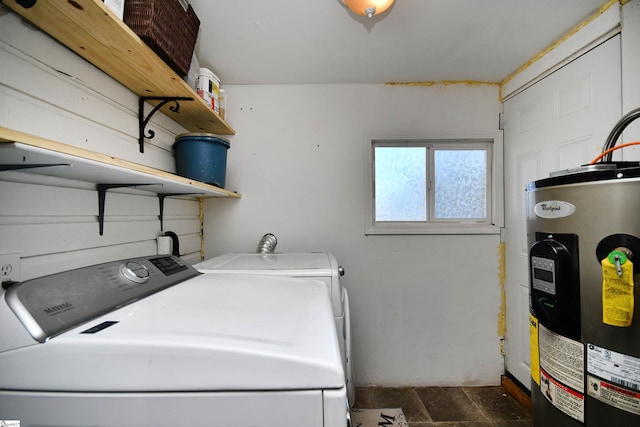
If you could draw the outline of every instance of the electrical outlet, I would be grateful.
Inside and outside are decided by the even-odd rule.
[[[0,282],[11,281],[19,281],[20,279],[19,275],[20,269],[19,263],[20,261],[20,254],[16,253],[11,254],[0,254]]]

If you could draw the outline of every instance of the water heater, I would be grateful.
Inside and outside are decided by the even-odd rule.
[[[606,149],[602,157],[604,161],[553,174],[548,178],[529,183],[526,188],[527,228],[529,255],[532,399],[534,427],[597,426],[617,427],[640,426],[640,311],[636,306],[640,304],[640,208],[640,164],[636,162],[611,162]],[[616,138],[624,126],[617,125],[609,139]],[[635,110],[634,118],[640,116],[640,110]]]

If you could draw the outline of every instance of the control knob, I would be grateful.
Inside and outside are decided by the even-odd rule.
[[[121,265],[120,271],[123,276],[130,281],[137,283],[143,283],[147,281],[150,277],[150,273],[146,266],[138,262],[133,261],[129,261]]]

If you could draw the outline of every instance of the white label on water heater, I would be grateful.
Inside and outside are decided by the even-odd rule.
[[[539,325],[539,337],[540,367],[560,383],[581,393],[584,393],[584,347],[581,342],[572,340],[556,333],[548,329],[541,323]]]
[[[593,397],[609,405],[628,412],[638,415],[640,415],[640,393],[621,388],[598,378],[588,375],[588,394]]]
[[[582,423],[584,422],[584,347],[581,342],[575,341],[549,330],[539,323],[540,385],[540,391],[553,406]]]
[[[562,218],[571,215],[576,211],[576,207],[572,204],[565,201],[553,200],[548,200],[537,203],[534,208],[534,212],[538,217],[551,219],[558,218]]]
[[[575,391],[556,380],[541,369],[540,374],[541,378],[540,391],[551,404],[563,412],[582,423],[584,423],[584,395]]]
[[[640,391],[640,358],[638,358],[613,351],[589,343],[587,346],[587,371],[604,379],[613,383],[638,391]]]

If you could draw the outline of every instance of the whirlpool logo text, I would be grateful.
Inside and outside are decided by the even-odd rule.
[[[562,218],[571,215],[576,211],[576,207],[572,204],[568,202],[564,201],[552,200],[547,201],[543,201],[536,204],[534,208],[534,212],[538,217],[551,219],[558,218]]]

